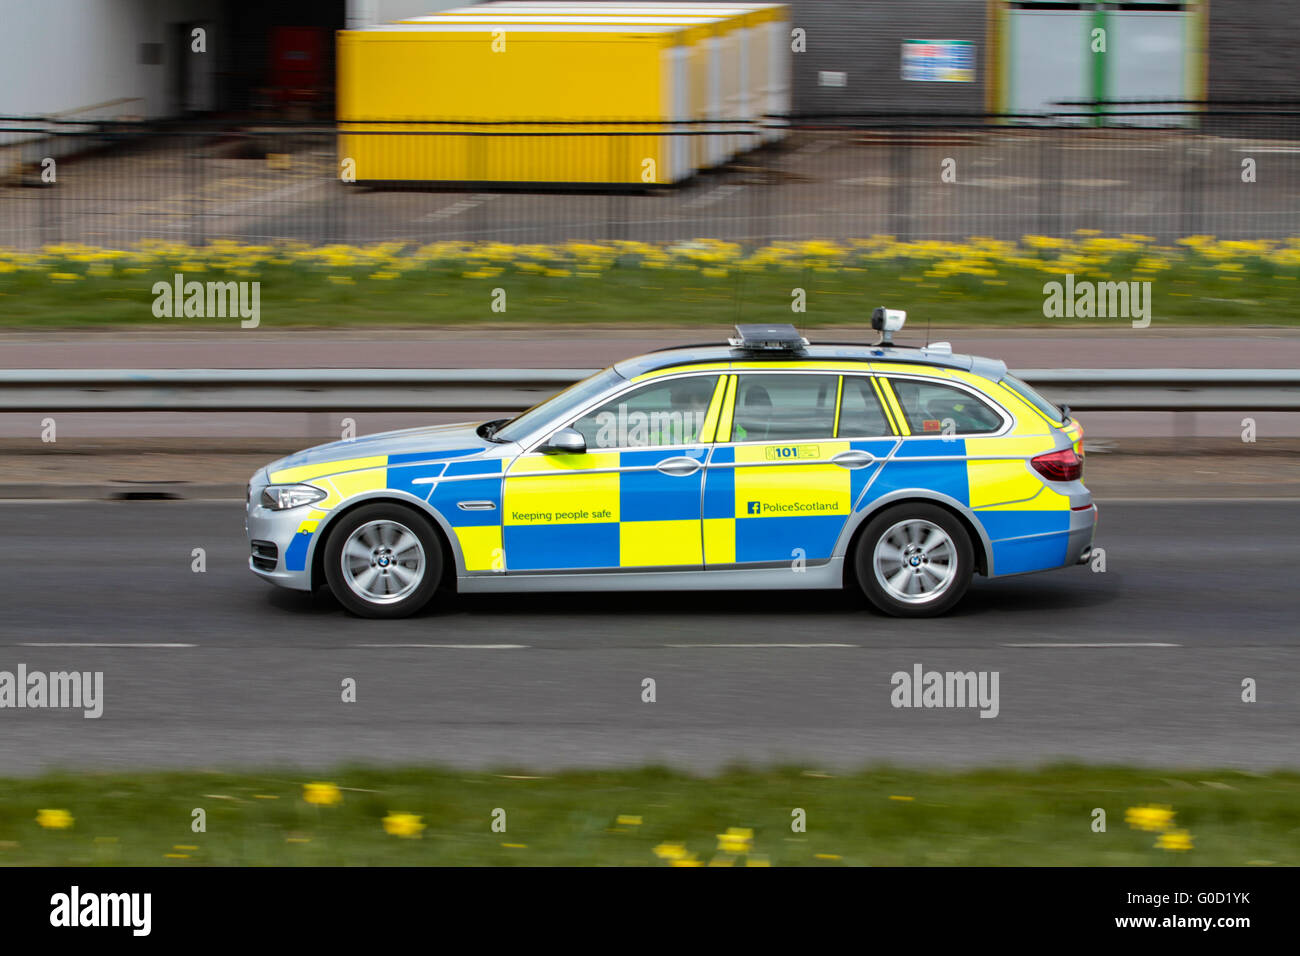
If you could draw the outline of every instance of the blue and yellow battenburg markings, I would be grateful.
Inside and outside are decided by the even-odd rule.
[[[504,544],[510,570],[600,569],[638,567],[698,567],[703,563],[700,521],[701,469],[689,475],[669,475],[654,468],[666,458],[691,458],[703,466],[709,447],[703,444],[688,448],[589,453],[580,455],[525,454],[514,461],[505,479]]]
[[[500,503],[501,461],[459,462],[447,460],[479,454],[482,448],[463,448],[381,456],[369,456],[321,463],[294,465],[280,469],[270,475],[272,483],[310,482],[326,491],[328,496],[316,504],[302,520],[284,555],[284,567],[291,571],[304,571],[311,540],[328,511],[359,494],[389,489],[403,491],[428,502],[439,510],[455,530],[466,558],[485,559],[484,569],[490,568],[493,555],[500,555],[500,531],[495,526],[486,534],[480,529],[485,521],[496,525],[496,512],[467,512],[456,508],[455,501],[470,496]],[[439,478],[492,472],[498,475],[497,479],[486,478],[482,485],[474,480],[455,482],[442,494],[454,500],[436,503],[442,486]]]
[[[798,559],[814,562],[829,559],[856,501],[880,465],[880,461],[859,469],[847,469],[830,461],[832,456],[855,448],[883,457],[897,444],[893,438],[876,441],[829,440],[814,442],[749,444],[715,448],[706,473],[703,504],[703,530],[706,565],[789,563]]]
[[[499,459],[462,459],[481,453],[478,448],[362,458],[327,464],[332,473],[321,479],[319,464],[284,468],[271,476],[275,483],[310,480],[330,494],[304,517],[284,559],[288,570],[303,570],[311,538],[329,510],[357,494],[384,489],[401,490],[427,502],[451,526],[468,572],[776,565],[802,558],[811,563],[830,559],[852,515],[893,494],[936,492],[968,508],[983,526],[993,550],[993,574],[1008,574],[1064,565],[1070,517],[1070,499],[1042,483],[1027,459],[1056,448],[1044,417],[1008,389],[1001,389],[995,398],[1016,420],[1008,434],[995,437],[914,436],[888,378],[870,379],[895,436],[876,439],[722,444],[730,439],[738,376],[720,376],[696,446],[576,455],[525,454],[509,464]],[[959,380],[987,394],[993,383],[961,370],[925,369],[926,376]],[[702,466],[691,475],[667,475],[654,467],[667,457],[693,458]],[[847,450],[867,451],[876,459],[865,467],[849,469],[833,463],[832,456]],[[1076,451],[1082,454],[1082,429],[1072,421],[1062,429]],[[459,501],[492,502],[491,509],[462,510]],[[896,369],[917,374],[913,365]]]

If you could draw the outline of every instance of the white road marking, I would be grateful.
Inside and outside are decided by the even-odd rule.
[[[53,648],[63,647],[72,648],[193,648],[199,645],[187,643],[140,643],[124,642],[120,643],[106,642],[22,642],[15,646]]]
[[[525,649],[530,645],[508,644],[440,644],[418,643],[384,643],[382,644],[356,644],[350,646],[366,648],[434,648],[457,649]]]
[[[689,208],[709,205],[722,200],[745,188],[743,185],[727,184],[718,186],[712,190],[683,204],[683,208]]]
[[[452,217],[469,211],[488,201],[498,198],[498,194],[486,194],[474,194],[470,199],[458,201],[440,209],[419,217],[414,221],[427,222],[433,222]]]
[[[862,645],[846,643],[688,643],[671,643],[662,646],[674,648],[856,648]]]
[[[281,200],[319,185],[319,181],[314,178],[306,182],[293,183],[272,191],[253,196],[248,199],[221,207],[210,213],[214,217],[227,217],[237,215],[239,211],[246,207],[259,203]],[[189,201],[187,200],[173,200],[177,201]]]
[[[1041,643],[1005,643],[1001,645],[1005,647],[1026,648],[1110,648],[1133,647],[1180,647],[1184,645],[1173,643],[1149,642],[1104,642],[1085,643],[1043,642]]]

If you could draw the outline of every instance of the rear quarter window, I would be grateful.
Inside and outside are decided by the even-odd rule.
[[[1001,380],[1001,384],[1009,388],[1023,400],[1034,407],[1051,422],[1057,424],[1063,423],[1065,418],[1064,412],[1060,408],[1049,401],[1026,383],[1010,375],[1006,375]]]

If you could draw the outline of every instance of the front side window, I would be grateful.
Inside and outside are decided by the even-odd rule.
[[[718,379],[717,375],[684,377],[650,384],[626,393],[578,419],[572,426],[584,436],[589,450],[697,444]]]
[[[912,435],[957,435],[996,432],[1003,424],[1001,416],[990,406],[967,391],[945,384],[907,379],[890,379],[903,411]]]
[[[736,392],[731,441],[776,441],[821,439],[834,437],[835,408],[838,388],[838,376],[821,374],[743,374],[739,376]]]
[[[495,434],[495,438],[504,441],[524,441],[532,431],[560,418],[626,380],[612,369],[606,369],[573,385],[551,398],[526,411],[501,427]]]

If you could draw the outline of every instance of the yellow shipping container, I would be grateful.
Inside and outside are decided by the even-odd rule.
[[[687,55],[688,111],[687,115],[665,118],[695,122],[691,128],[698,134],[687,137],[692,165],[697,169],[720,165],[742,150],[738,125],[716,122],[726,119],[741,121],[749,119],[743,112],[742,23],[734,16],[693,16],[688,17],[573,15],[508,11],[499,13],[473,6],[400,21],[405,24],[430,28],[443,28],[449,25],[491,24],[493,28],[508,32],[521,25],[535,24],[591,27],[602,27],[618,34],[634,27],[663,26],[700,27],[691,32]],[[606,78],[617,83],[620,77]]]
[[[593,14],[644,17],[737,17],[742,26],[740,60],[744,101],[741,114],[745,119],[787,115],[791,109],[791,39],[789,6],[781,3],[724,3],[622,2],[590,2],[578,4],[540,0],[536,2],[517,2],[513,0],[493,0],[487,3],[445,11],[444,14],[488,15],[495,11],[589,16]],[[762,138],[769,143],[785,135],[779,123],[771,121]],[[753,145],[747,139],[743,145]]]
[[[338,109],[340,160],[351,160],[357,182],[438,182],[640,186],[678,182],[695,173],[687,137],[671,137],[673,119],[691,115],[690,61],[710,27],[699,22],[612,26],[538,23],[497,24],[477,21],[437,26],[397,24],[338,33]]]

